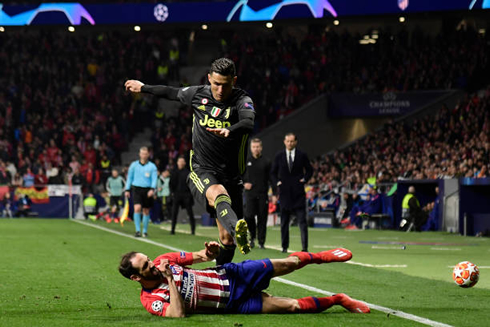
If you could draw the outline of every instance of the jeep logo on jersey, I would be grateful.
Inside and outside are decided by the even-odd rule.
[[[204,115],[204,120],[202,119],[199,120],[199,124],[202,126],[206,126],[210,128],[226,128],[232,125],[231,124],[231,123],[227,121],[222,121],[217,119],[211,118],[210,119],[208,115]]]
[[[211,111],[211,115],[214,117],[216,117],[221,113],[222,109],[219,108],[215,106],[214,105]]]

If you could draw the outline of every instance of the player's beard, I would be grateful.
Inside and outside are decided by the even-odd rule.
[[[152,280],[161,280],[163,277],[162,272],[155,266],[149,270],[151,274],[145,279]]]

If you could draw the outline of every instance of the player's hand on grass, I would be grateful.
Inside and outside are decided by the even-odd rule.
[[[219,243],[215,241],[208,242],[206,242],[204,243],[206,251],[206,256],[209,258],[213,259],[217,257],[219,255],[220,249]]]
[[[229,136],[230,132],[231,131],[225,128],[206,128],[207,131],[211,132],[216,135],[219,136],[226,138]]]
[[[126,91],[129,91],[133,93],[139,93],[141,92],[141,88],[144,84],[141,82],[137,80],[127,80],[125,83],[125,87]]]

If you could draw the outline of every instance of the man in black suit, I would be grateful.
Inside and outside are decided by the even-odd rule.
[[[297,218],[301,234],[302,246],[302,251],[307,252],[308,244],[308,236],[306,214],[306,197],[304,185],[312,176],[313,170],[309,160],[306,154],[296,149],[297,141],[295,134],[287,133],[284,140],[285,150],[281,151],[276,155],[271,171],[271,178],[276,188],[275,194],[279,195],[280,206],[281,210],[281,234],[283,253],[286,253],[289,246],[289,223],[291,214],[295,214]]]
[[[177,161],[177,169],[174,170],[171,175],[169,185],[173,197],[172,214],[171,235],[175,234],[175,230],[180,207],[185,208],[188,215],[191,228],[191,234],[195,235],[195,220],[192,206],[194,203],[192,194],[187,184],[187,177],[190,173],[189,169],[186,168],[186,162],[184,157],[180,156]]]

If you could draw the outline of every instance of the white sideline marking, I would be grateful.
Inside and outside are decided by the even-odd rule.
[[[370,308],[379,311],[402,318],[409,320],[415,321],[429,326],[438,327],[453,327],[450,325],[442,323],[418,316],[400,311],[398,311],[385,307],[365,302]],[[294,286],[329,296],[333,295],[334,293],[326,291],[307,285],[287,280],[276,276],[273,280],[286,284]]]
[[[378,246],[374,245],[370,248],[375,249],[390,249],[405,250],[406,248],[406,246]]]
[[[377,265],[362,263],[356,262],[351,260],[344,263],[350,264],[357,265],[365,267],[384,268],[405,268],[408,266],[406,265],[392,265],[388,264],[384,265]]]
[[[161,247],[163,247],[173,251],[177,252],[184,251],[181,249],[179,249],[171,246],[156,242],[146,238],[135,238],[135,237],[128,234],[117,231],[104,227],[86,222],[77,220],[71,220],[74,222],[91,227],[105,231],[121,236],[147,243]]]
[[[400,238],[398,237],[377,237],[377,239],[384,240],[389,240],[393,239],[397,240]]]
[[[430,248],[430,250],[434,250],[447,251],[461,251],[461,248]]]
[[[371,309],[379,311],[405,319],[418,322],[429,326],[438,327],[453,327],[453,326],[428,319],[411,314],[381,306],[365,302]],[[92,224],[84,221],[72,220],[73,221],[86,226],[91,227],[135,240],[166,248],[173,251],[183,251],[183,250],[164,244],[153,241],[143,238],[136,238],[130,235],[104,227]],[[294,282],[276,276],[273,280],[286,284],[329,296],[330,296],[336,293],[330,292],[307,285]],[[351,261],[349,263],[358,264]]]
[[[345,246],[341,245],[314,245],[313,248],[342,248]]]

